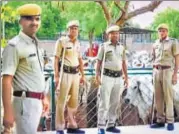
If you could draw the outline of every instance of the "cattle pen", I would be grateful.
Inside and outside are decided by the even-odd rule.
[[[79,127],[85,128],[94,128],[98,125],[96,123],[97,121],[97,97],[96,90],[93,89],[96,87],[90,87],[86,97],[85,96],[86,101],[82,104],[79,104],[78,112],[76,116],[77,120],[79,124]],[[150,112],[148,110],[148,113],[146,123],[140,116],[140,111],[135,104],[126,104],[124,96],[121,100],[121,106],[120,104],[121,109],[119,113],[119,116],[118,125],[125,126],[141,125],[145,125],[149,124],[151,120],[149,114],[150,116]],[[140,76],[144,81],[144,84],[147,86],[153,82],[146,81],[148,80],[148,76],[152,80],[152,68],[129,68],[128,71],[129,78],[139,79]],[[53,89],[54,89],[53,76],[53,70],[44,70],[48,73],[45,74],[48,75],[51,79],[50,89],[51,101],[51,118],[49,122],[50,126],[49,130],[55,130],[55,93]],[[87,77],[92,77],[96,74],[94,69],[87,69],[86,68],[85,73]],[[146,105],[150,105],[148,106],[151,107],[152,97],[148,95],[154,93],[147,93],[145,92],[143,96],[144,96],[148,97],[144,100],[148,101]],[[137,105],[141,103],[141,100],[138,100]],[[179,99],[176,100],[176,104],[179,105],[178,100]],[[146,111],[146,107],[142,107],[143,110]],[[177,92],[177,98],[178,98],[179,98],[179,94]],[[177,118],[179,113],[177,110]],[[123,97],[124,95],[126,93],[123,93]],[[93,129],[88,130],[93,131]],[[178,118],[175,120],[178,121]],[[146,77],[147,79],[144,79]],[[149,91],[150,92],[153,90]]]
[[[117,121],[116,122],[122,132],[122,134],[144,134],[142,133],[149,134],[167,134],[169,133],[165,128],[157,130],[151,130],[148,124],[149,124],[151,120],[149,114],[150,116],[150,111],[147,116],[146,114],[147,119],[146,122],[141,118],[143,118],[142,113],[140,109],[141,109],[147,113],[147,112],[146,108],[141,105],[142,101],[141,100],[137,100],[136,105],[131,99],[131,103],[126,103],[125,99],[126,99],[128,92],[127,94],[124,90],[121,100],[120,104],[119,117]],[[76,117],[78,123],[81,128],[85,130],[87,134],[97,133],[97,90],[95,90],[95,86],[90,85],[89,91],[85,97],[86,101],[82,103],[80,103],[78,107],[78,111]],[[50,109],[50,118],[45,122],[47,125],[47,131],[45,132],[39,132],[42,130],[39,130],[38,134],[55,134],[55,96],[53,70],[44,70],[44,72],[45,76],[49,78],[49,88],[51,108]],[[149,86],[151,81],[150,81],[152,77],[152,68],[129,68],[128,71],[129,79],[134,78],[134,80],[140,80],[139,77],[145,80],[144,81],[145,86]],[[95,76],[95,70],[93,69],[85,69],[85,74],[88,79],[88,80]],[[145,91],[147,90],[142,90],[139,93],[143,92],[145,97],[148,101],[148,103],[144,104],[149,106],[148,109],[151,105],[152,99],[150,94],[146,92]],[[172,134],[176,134],[177,131],[179,131],[179,126],[178,119],[179,111],[177,111],[175,115],[176,115],[175,131],[172,132]],[[179,106],[179,99],[178,99],[175,104]],[[135,94],[134,97],[137,98],[137,94]],[[178,95],[177,93],[177,98],[179,98],[179,93]],[[137,106],[141,106],[143,107],[138,108]],[[140,94],[138,94],[139,98],[140,98]],[[149,90],[150,92],[153,90]],[[150,77],[150,79],[147,78]]]

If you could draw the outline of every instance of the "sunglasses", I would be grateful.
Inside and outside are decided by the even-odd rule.
[[[39,21],[41,19],[40,15],[36,16],[22,16],[20,17],[26,20],[33,21],[35,19],[37,21]]]

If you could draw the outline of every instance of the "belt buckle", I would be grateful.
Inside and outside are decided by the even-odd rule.
[[[113,74],[115,75],[115,77],[119,74],[117,73]]]
[[[21,96],[23,99],[26,98],[26,91],[22,91],[22,95]]]
[[[156,67],[160,70],[162,70],[162,66],[160,66]]]
[[[79,71],[78,66],[75,70],[75,73],[78,73]]]
[[[68,69],[68,73],[70,73],[70,67],[68,67],[67,71]]]

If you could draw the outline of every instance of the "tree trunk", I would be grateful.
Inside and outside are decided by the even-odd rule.
[[[117,18],[115,22],[115,24],[120,25],[118,26],[123,26],[126,21],[138,15],[143,14],[150,11],[152,12],[163,2],[161,1],[152,1],[147,5],[139,8],[135,10],[130,12],[128,11],[129,7],[130,1],[126,1],[124,6],[123,8],[120,4],[120,1],[115,1],[114,3],[120,10],[121,14]],[[99,3],[102,9],[107,22],[107,26],[109,26],[114,22],[112,22],[113,20],[112,15],[106,1],[95,1]]]
[[[92,29],[89,33],[89,35],[88,33],[90,47],[89,48],[89,56],[93,56],[93,52],[92,51],[93,48],[92,43],[93,45],[94,32],[95,29]]]

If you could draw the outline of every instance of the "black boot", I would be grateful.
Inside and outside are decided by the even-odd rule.
[[[85,134],[85,131],[81,130],[77,128],[67,128],[67,134]]]
[[[115,127],[110,127],[106,129],[107,132],[118,133],[120,133],[120,129],[118,129]]]
[[[160,128],[165,127],[165,123],[156,123],[154,124],[153,124],[149,127],[154,128]]]
[[[63,130],[58,130],[57,129],[56,134],[65,134]]]

